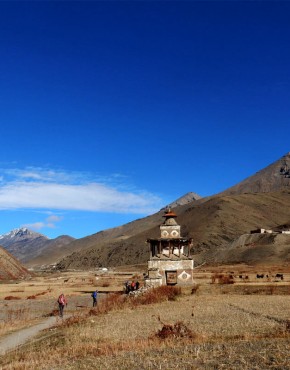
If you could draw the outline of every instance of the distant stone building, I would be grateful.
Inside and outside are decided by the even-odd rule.
[[[285,234],[289,235],[290,234],[290,230],[274,230],[261,228],[259,229],[251,230],[250,233],[253,234],[258,234],[256,233],[261,234]]]
[[[173,285],[193,285],[193,271],[194,263],[193,259],[190,255],[190,251],[192,244],[192,239],[184,238],[180,236],[180,225],[177,224],[176,219],[177,216],[170,208],[165,211],[165,221],[160,227],[161,238],[155,239],[147,239],[147,242],[150,246],[150,255],[148,263],[148,274],[145,280],[145,285],[148,286]]]
[[[273,233],[273,230],[261,228],[253,230],[251,230],[250,233],[253,234],[259,233],[262,234],[269,234]]]

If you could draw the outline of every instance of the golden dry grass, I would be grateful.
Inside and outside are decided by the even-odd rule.
[[[125,279],[132,277],[135,273],[134,271],[119,275],[110,273],[105,274],[85,271],[86,272],[71,272],[57,273],[41,276],[37,276],[30,280],[25,280],[17,282],[0,283],[0,336],[1,336],[20,329],[37,322],[46,315],[57,308],[56,300],[60,293],[65,292],[69,302],[67,313],[74,314],[76,310],[76,306],[91,306],[91,300],[90,293],[97,288],[101,292],[121,292],[123,288],[122,285]]]
[[[42,334],[37,340],[26,345],[21,349],[8,355],[1,360],[1,370],[32,369],[139,369],[282,369],[290,369],[290,335],[287,322],[290,318],[290,295],[285,294],[281,295],[278,290],[266,295],[263,285],[259,284],[253,294],[247,294],[244,289],[257,284],[253,281],[239,285],[233,284],[229,285],[211,284],[211,274],[203,271],[201,278],[195,277],[200,285],[195,295],[191,295],[189,289],[186,294],[156,303],[149,304],[149,299],[145,302],[137,298],[129,298],[119,295],[111,295],[106,299],[101,300],[97,309],[85,308],[78,310],[71,308],[72,317],[61,325]],[[174,326],[179,321],[194,335],[181,337],[156,338],[156,334],[165,325]],[[80,291],[84,291],[86,282],[80,282]],[[36,298],[47,301],[47,294]],[[51,286],[52,292],[56,292],[58,288]],[[72,287],[72,294],[76,294]],[[289,284],[288,279],[285,284]]]
[[[289,368],[289,345],[290,341],[289,332],[285,330],[287,320],[290,316],[290,296],[274,296],[204,295],[184,295],[175,301],[166,301],[150,305],[135,306],[125,302],[124,308],[110,311],[96,316],[82,317],[75,317],[68,323],[55,330],[55,334],[34,345],[26,346],[24,350],[6,359],[2,369],[109,369],[114,367],[120,369],[186,369],[201,368],[218,369],[227,368],[244,369]],[[181,320],[194,334],[194,338],[170,338],[164,341],[153,337],[164,324],[173,324]]]

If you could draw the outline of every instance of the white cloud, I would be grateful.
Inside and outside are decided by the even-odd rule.
[[[25,227],[38,231],[44,228],[56,228],[56,223],[61,221],[64,218],[56,215],[52,215],[48,217],[47,217],[45,221],[43,222],[37,222],[29,224],[25,224],[20,227]]]
[[[110,184],[88,181],[87,173],[81,183],[81,173],[76,173],[68,174],[63,171],[58,171],[35,169],[30,168],[25,170],[11,170],[9,173],[9,179],[3,182],[0,188],[0,209],[41,209],[72,210],[102,212],[127,213],[141,214],[156,212],[162,205],[160,198],[152,194],[145,192],[138,192],[119,190],[125,188],[125,184],[119,184],[119,187],[114,187]],[[52,218],[46,222],[53,224],[58,221],[57,216],[51,216]],[[47,181],[42,180],[46,178]]]
[[[37,230],[39,230],[45,227],[45,224],[42,222],[34,222],[36,223],[28,224],[21,225],[21,227],[26,227],[30,229]]]
[[[61,221],[63,218],[63,217],[55,215],[53,215],[49,216],[46,220],[48,221],[46,222],[50,222],[53,223]]]

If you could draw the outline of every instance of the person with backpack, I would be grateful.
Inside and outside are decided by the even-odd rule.
[[[93,306],[94,308],[97,304],[97,296],[98,292],[96,289],[91,295],[93,299]]]
[[[62,317],[63,317],[64,306],[67,306],[67,301],[63,293],[61,294],[60,295],[58,299],[59,311],[59,316]]]
[[[131,283],[131,291],[134,291],[135,289],[135,283],[134,279]]]

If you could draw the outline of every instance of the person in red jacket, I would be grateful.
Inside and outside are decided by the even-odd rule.
[[[59,296],[58,300],[59,308],[59,316],[62,317],[63,317],[64,306],[67,306],[67,301],[63,293]]]

